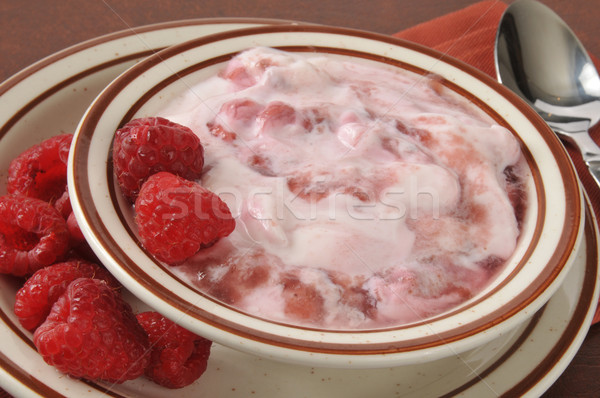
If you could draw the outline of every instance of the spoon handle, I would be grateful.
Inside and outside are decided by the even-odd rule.
[[[591,174],[600,188],[600,148],[586,130],[580,132],[568,134],[568,140],[577,146],[581,153],[583,161],[585,162]]]

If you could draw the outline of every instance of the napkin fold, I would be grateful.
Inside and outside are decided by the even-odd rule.
[[[463,61],[477,68],[495,78],[494,47],[497,28],[507,4],[497,0],[485,0],[462,9],[428,21],[394,34],[394,36],[421,44]],[[572,159],[583,185],[589,196],[596,217],[600,220],[600,189],[592,178],[577,149],[569,144],[565,146]],[[600,142],[600,123],[589,131],[596,142]],[[600,321],[600,306],[596,311],[593,321],[594,324]],[[590,54],[596,66],[600,71],[600,60]]]

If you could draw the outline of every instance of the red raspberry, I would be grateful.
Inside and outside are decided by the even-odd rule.
[[[253,86],[257,82],[255,77],[251,75],[251,74],[244,65],[234,61],[227,64],[227,68],[220,73],[220,77],[229,80],[241,88],[247,88]]]
[[[73,212],[66,218],[67,227],[74,245],[79,244],[86,243],[85,238],[78,225],[77,221]]]
[[[241,98],[226,102],[222,105],[218,114],[212,122],[208,122],[207,126],[210,132],[213,136],[221,138],[224,142],[232,142],[236,140],[237,136],[235,131],[246,128],[247,125],[254,122],[257,116],[264,107],[253,100],[246,98]]]
[[[186,180],[167,172],[161,172],[151,176],[144,184],[135,203],[135,220],[143,246],[158,259],[172,265],[180,263],[197,253],[201,248],[211,245],[219,239],[228,235],[235,229],[235,222],[228,207],[218,196],[194,182]]]
[[[236,120],[245,123],[249,123],[254,121],[263,108],[263,106],[253,100],[246,98],[239,98],[227,102],[222,105],[219,112],[219,116],[224,117],[228,120],[232,121]]]
[[[146,369],[145,375],[158,384],[170,388],[182,388],[192,383],[200,377],[206,370],[212,342],[189,331],[169,320],[158,313],[150,311],[138,314],[137,318],[142,327],[146,330],[151,346],[151,357],[150,364]]]
[[[96,255],[93,250],[86,241],[78,243],[73,239],[71,239],[71,245],[72,243],[71,249],[64,258],[75,258],[99,264],[101,264],[101,262]]]
[[[35,332],[33,338],[35,345],[45,361],[59,370],[74,377],[94,380],[99,379],[114,383],[119,383],[136,378],[143,374],[149,363],[149,345],[147,335],[138,322],[130,307],[113,288],[104,281],[88,278],[81,278],[73,281],[53,306],[46,320]]]
[[[207,123],[207,127],[212,135],[221,139],[226,142],[231,143],[237,139],[237,134],[222,126],[222,125],[211,122]]]
[[[67,187],[67,163],[70,146],[73,136],[72,134],[63,134],[48,139],[27,149],[11,162],[8,172],[7,192],[11,194],[18,194],[38,198],[51,203],[62,197]]]
[[[275,129],[280,128],[288,124],[292,124],[296,122],[297,116],[296,110],[288,104],[281,102],[275,101],[268,104],[266,108],[256,117],[263,130],[264,129]]]
[[[318,291],[313,285],[306,284],[302,282],[295,275],[287,274],[282,277],[283,290],[282,294],[285,301],[285,313],[289,316],[301,320],[321,321],[325,315],[324,299]]]
[[[304,115],[296,111],[296,109],[286,103],[278,101],[272,101],[257,115],[256,119],[260,127],[261,131],[273,131],[277,132],[284,126],[292,124],[297,124],[303,127],[307,131],[312,130],[313,126],[311,120]]]
[[[62,196],[56,199],[53,203],[53,205],[62,216],[66,220],[72,212],[72,208],[68,191],[68,188],[66,188]]]
[[[67,191],[66,194],[67,197],[64,203],[62,198],[53,205],[62,215],[65,218],[68,231],[70,235],[70,242],[71,248],[85,258],[90,259],[93,263],[97,259],[91,248],[85,238],[79,226],[71,207]]]
[[[11,274],[18,276],[28,275],[59,260],[69,249],[69,234],[66,222],[54,207],[39,199],[15,195],[0,196],[0,273]]]
[[[153,117],[132,120],[116,132],[113,145],[113,160],[114,172],[118,182],[125,196],[134,201],[144,181],[151,175],[160,171],[167,171],[187,179],[193,180],[200,177],[204,162],[204,150],[199,139],[189,128],[159,117]]]
[[[211,296],[228,304],[237,305],[254,290],[268,283],[272,276],[277,273],[276,269],[282,267],[281,260],[277,256],[266,254],[263,249],[254,251],[247,251],[241,255],[231,256],[224,262],[220,261],[213,265],[208,265],[204,267],[203,277],[194,281],[197,286],[206,291],[209,291]],[[193,264],[189,267],[197,270],[197,266]]]
[[[104,280],[113,288],[119,289],[120,285],[108,271],[93,263],[81,260],[72,260],[67,262],[57,263],[39,270],[34,273],[17,293],[14,307],[14,311],[23,327],[30,331],[34,331],[47,317],[53,304],[66,290],[69,284],[74,280],[80,278],[92,278]]]

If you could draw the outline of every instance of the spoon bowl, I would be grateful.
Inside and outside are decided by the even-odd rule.
[[[498,80],[519,95],[540,114],[553,130],[562,138],[577,146],[596,181],[600,186],[600,147],[589,137],[588,130],[600,120],[600,77],[591,59],[581,43],[565,22],[548,7],[534,0],[520,0],[511,4],[503,14],[497,33],[495,51],[495,63]]]

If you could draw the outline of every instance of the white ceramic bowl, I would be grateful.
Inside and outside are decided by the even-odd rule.
[[[137,64],[111,83],[98,97],[87,111],[78,127],[69,162],[69,186],[73,208],[86,238],[98,256],[114,275],[137,297],[183,326],[227,346],[274,359],[317,366],[348,367],[377,367],[414,364],[459,354],[493,341],[515,329],[546,303],[558,288],[572,264],[583,234],[584,207],[576,174],[563,147],[543,121],[517,97],[482,73],[460,62],[428,49],[389,37],[358,31],[319,26],[269,26],[235,31],[202,38],[171,47]],[[528,186],[529,203],[517,249],[500,276],[485,290],[459,307],[425,320],[399,327],[376,330],[338,331],[292,326],[255,317],[219,302],[191,287],[174,275],[168,267],[156,261],[139,245],[131,220],[131,208],[123,199],[113,179],[110,157],[113,136],[116,129],[132,118],[152,115],[159,103],[158,98],[180,92],[204,75],[211,73],[234,54],[257,45],[297,51],[311,51],[340,54],[382,62],[420,74],[438,74],[442,84],[476,104],[500,124],[512,131],[521,142],[532,173]]]

